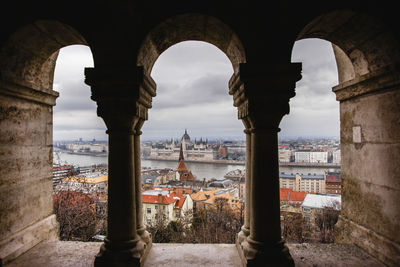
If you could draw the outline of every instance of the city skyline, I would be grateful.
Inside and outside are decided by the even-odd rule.
[[[190,41],[177,44],[166,50],[156,62],[151,75],[157,84],[157,95],[153,100],[153,108],[149,110],[149,119],[143,126],[142,140],[160,140],[168,138],[180,138],[186,128],[192,138],[204,138],[215,139],[219,138],[244,139],[242,122],[237,119],[237,112],[233,104],[232,96],[228,94],[228,81],[233,73],[231,63],[222,51],[207,43]],[[296,84],[296,96],[290,100],[291,114],[282,118],[280,138],[313,137],[339,137],[339,103],[335,101],[335,95],[331,91],[331,87],[337,84],[337,73],[332,49],[330,43],[320,40],[301,40],[294,45],[292,62],[303,62],[303,79]],[[90,88],[84,84],[83,69],[94,65],[89,48],[84,46],[71,46],[61,50],[55,72],[54,89],[61,93],[54,108],[54,140],[75,140],[81,138],[88,140],[107,140],[104,122],[96,114],[96,103],[90,99]]]

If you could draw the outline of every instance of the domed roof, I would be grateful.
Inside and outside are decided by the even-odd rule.
[[[185,132],[184,135],[183,135],[181,140],[190,141],[190,137],[187,133],[187,131],[185,128]]]

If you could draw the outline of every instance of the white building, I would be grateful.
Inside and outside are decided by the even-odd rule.
[[[174,192],[170,192],[169,190],[157,189],[149,190],[142,193],[143,216],[144,222],[148,225],[154,224],[158,219],[161,219],[168,223],[168,222],[177,220],[184,215],[185,211],[192,210],[193,208],[193,202],[189,194],[178,195]]]
[[[279,175],[279,180],[280,188],[290,188],[294,191],[302,192],[317,193],[325,193],[326,189],[325,174],[295,174],[291,173],[291,174],[281,172]]]
[[[291,153],[293,153],[287,148],[279,148],[278,153],[279,158],[279,162],[290,162]]]
[[[328,161],[328,152],[324,151],[296,151],[295,154],[295,162],[314,163],[327,163]]]
[[[208,146],[208,140],[204,141],[201,138],[198,142],[196,139],[193,143],[190,138],[185,129],[185,132],[181,139],[181,141],[179,142],[173,140],[169,143],[163,144],[159,144],[152,146],[149,158],[152,159],[178,159],[180,151],[180,145],[182,144],[184,158],[188,161],[212,161],[215,157],[216,152],[215,152],[210,148]]]
[[[333,155],[333,163],[335,163],[340,164],[341,162],[341,150],[339,149],[337,150],[332,153]]]
[[[326,208],[330,208],[339,211],[341,210],[341,196],[339,195],[325,195],[307,194],[301,206],[302,208],[303,215],[306,221],[311,225],[315,225],[315,219],[316,215]]]

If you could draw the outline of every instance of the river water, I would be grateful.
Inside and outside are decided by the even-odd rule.
[[[224,175],[228,172],[232,170],[239,169],[244,170],[245,166],[241,165],[218,164],[204,163],[199,163],[185,162],[187,167],[197,179],[201,180],[205,177],[207,181],[213,178],[222,179]],[[68,153],[61,152],[57,154],[60,156],[60,163],[65,164],[65,163],[74,165],[75,166],[88,166],[98,164],[107,163],[108,161],[107,157],[99,157],[87,155],[68,154]],[[160,168],[167,168],[176,169],[178,162],[170,161],[147,160],[141,159],[141,167],[149,167],[153,169]],[[58,159],[56,155],[54,155],[54,160],[56,163]]]
[[[246,166],[240,165],[219,164],[205,163],[199,163],[185,162],[187,167],[199,181],[205,178],[209,180],[213,178],[222,179],[226,173],[232,170],[239,169],[244,170]],[[108,157],[99,157],[87,155],[68,154],[68,153],[61,152],[57,154],[60,156],[60,163],[65,164],[71,164],[75,166],[87,166],[97,164],[108,163]],[[306,174],[310,173],[323,174],[325,170],[331,171],[335,171],[335,169],[331,169],[303,167],[280,167],[280,172],[291,173],[299,173]],[[179,162],[169,161],[147,160],[142,159],[141,164],[142,167],[149,167],[153,169],[160,168],[168,168],[175,169]],[[54,161],[58,163],[58,158],[54,154]],[[266,172],[266,178],[269,176]]]

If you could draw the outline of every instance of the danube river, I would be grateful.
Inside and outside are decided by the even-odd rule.
[[[226,173],[232,170],[239,169],[244,170],[246,166],[240,165],[218,164],[185,162],[186,165],[196,178],[201,180],[205,177],[207,181],[213,178],[222,179]],[[60,158],[61,164],[71,164],[77,166],[88,166],[98,164],[107,163],[107,157],[100,157],[85,155],[70,154],[63,152],[59,152],[58,154]],[[313,174],[322,174],[326,171],[337,171],[337,169],[309,167],[292,167],[280,166],[280,172],[290,173]],[[160,168],[167,168],[176,169],[178,162],[170,161],[148,160],[142,159],[141,163],[142,167],[149,167],[153,169]],[[56,153],[54,156],[54,162],[59,162]],[[268,174],[266,172],[266,179],[268,178]]]
[[[197,179],[201,180],[205,177],[207,181],[213,178],[222,179],[226,173],[232,170],[239,169],[244,170],[245,167],[241,165],[215,164],[209,163],[199,163],[185,162],[186,166],[193,174]],[[107,163],[107,157],[100,157],[85,155],[70,154],[63,152],[58,153],[62,164],[71,164],[75,166],[88,166],[92,165],[97,164]],[[167,168],[176,169],[178,162],[170,161],[146,160],[142,159],[141,163],[142,167],[149,167],[153,169],[160,168]],[[56,155],[54,155],[54,161],[57,162],[58,160]]]

